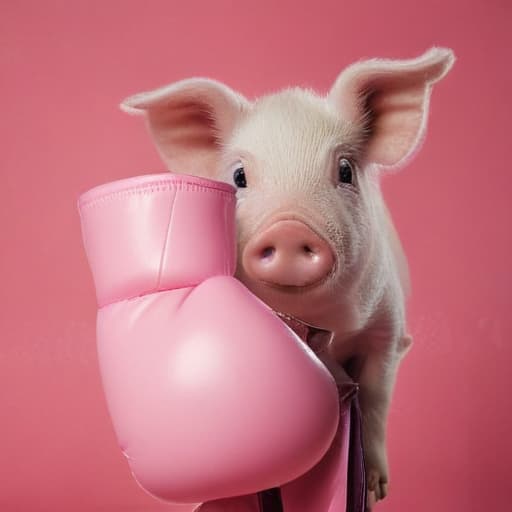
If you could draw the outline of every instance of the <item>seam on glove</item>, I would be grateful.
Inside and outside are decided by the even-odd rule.
[[[192,292],[193,290],[197,288],[198,284],[191,284],[178,287],[168,288],[164,288],[160,290],[152,290],[128,297],[120,299],[114,299],[110,302],[98,304],[98,311],[102,310],[111,306],[122,304],[128,302],[146,298],[152,295],[156,295],[163,294],[170,292],[174,293],[177,291],[188,289]],[[215,275],[208,278],[209,279],[220,277],[232,277],[230,276],[222,275],[218,274],[220,275]],[[186,296],[182,299],[185,300]]]
[[[163,248],[161,255],[156,286],[156,290],[160,290],[161,283],[162,273],[164,262],[167,252],[167,247],[170,236],[170,232],[172,228],[172,223],[174,215],[175,206],[180,194],[179,195],[179,190],[176,190],[170,211],[169,216]]]
[[[234,194],[228,191],[222,190],[213,186],[209,186],[205,184],[198,184],[183,182],[167,182],[163,181],[159,184],[152,183],[139,185],[122,190],[110,192],[104,195],[98,197],[94,197],[83,201],[79,201],[79,207],[83,209],[92,207],[118,199],[129,195],[159,192],[179,191],[184,190],[189,191],[215,193],[223,196],[234,197]]]

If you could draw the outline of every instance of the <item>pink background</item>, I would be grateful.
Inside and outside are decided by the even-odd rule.
[[[406,170],[385,180],[385,192],[410,259],[414,291],[409,313],[415,344],[401,371],[390,420],[391,495],[377,510],[426,512],[504,509],[510,495],[511,423],[510,376],[512,335],[510,251],[512,239],[510,198],[512,177],[506,158],[510,146],[511,36],[512,9],[509,0],[353,1],[276,2],[196,1],[3,1],[0,5],[1,186],[0,345],[0,511],[158,511],[170,508],[147,497],[136,485],[116,444],[101,390],[94,341],[95,305],[92,282],[83,252],[76,206],[77,195],[96,184],[163,169],[140,120],[129,118],[116,108],[123,96],[194,75],[216,77],[251,97],[291,84],[309,85],[325,92],[342,67],[364,56],[414,57],[432,45],[451,46],[459,58],[451,74],[434,90],[428,136],[422,151]]]

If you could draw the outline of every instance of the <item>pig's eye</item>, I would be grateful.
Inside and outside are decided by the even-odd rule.
[[[353,169],[352,165],[349,160],[345,158],[341,158],[339,161],[339,168],[338,173],[339,173],[338,177],[340,183],[351,184],[353,183]]]
[[[240,165],[236,169],[233,174],[233,180],[235,184],[238,188],[245,188],[247,187],[247,183],[245,174],[244,167]]]

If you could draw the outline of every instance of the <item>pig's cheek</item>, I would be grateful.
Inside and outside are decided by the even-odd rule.
[[[237,264],[235,273],[235,277],[243,283],[247,288],[251,289],[255,288],[255,283],[250,279],[245,270],[242,263],[243,247],[239,247],[238,251],[237,260]]]
[[[248,287],[247,281],[247,277],[245,273],[242,265],[239,260],[238,264],[237,262],[237,267],[235,273],[235,277],[244,284]]]

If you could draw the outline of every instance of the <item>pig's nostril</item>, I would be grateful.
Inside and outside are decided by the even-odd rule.
[[[265,248],[264,248],[261,253],[262,260],[263,259],[267,259],[265,260],[271,259],[275,252],[275,248],[270,246]]]
[[[306,245],[303,245],[302,249],[304,253],[308,256],[312,256],[314,255],[314,251],[313,250],[310,246]]]

